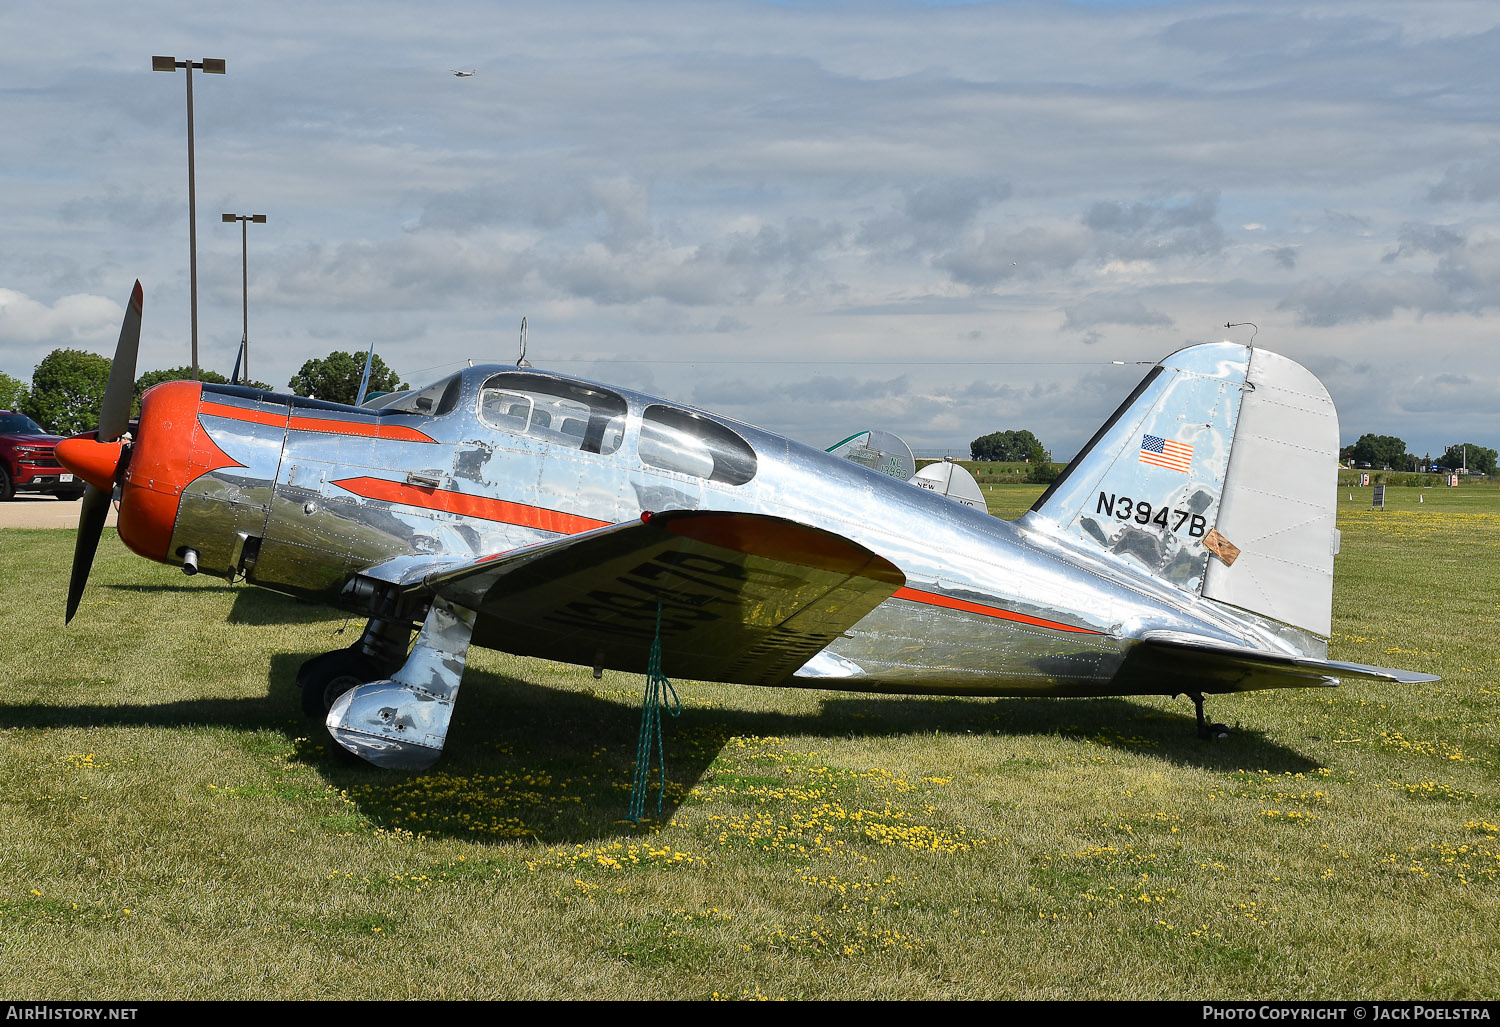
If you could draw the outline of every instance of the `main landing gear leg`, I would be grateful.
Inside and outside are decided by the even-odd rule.
[[[296,680],[302,691],[302,707],[306,715],[322,722],[339,696],[362,683],[390,677],[405,660],[412,629],[409,621],[370,619],[358,642],[345,648],[321,654],[304,662],[298,670]]]
[[[1198,735],[1202,739],[1220,740],[1228,737],[1229,729],[1226,725],[1219,723],[1208,723],[1205,718],[1204,707],[1204,698],[1201,692],[1187,693],[1195,705]]]
[[[325,720],[330,733],[343,747],[375,765],[389,769],[425,769],[440,757],[464,669],[475,617],[474,612],[437,597],[432,604],[410,655],[391,679],[363,683],[339,696]]]

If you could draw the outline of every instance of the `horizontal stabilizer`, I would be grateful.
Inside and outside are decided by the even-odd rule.
[[[1440,680],[1437,676],[1397,669],[1315,659],[1232,646],[1213,639],[1166,632],[1148,635],[1128,651],[1113,684],[1164,694],[1192,692],[1223,693],[1290,687],[1333,687],[1348,679],[1413,684]]]

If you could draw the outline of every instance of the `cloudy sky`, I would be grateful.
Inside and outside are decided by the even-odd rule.
[[[472,360],[513,362],[523,315],[533,364],[692,402],[825,446],[868,426],[897,431],[921,453],[962,452],[976,435],[1025,426],[1066,459],[1159,357],[1192,342],[1250,336],[1314,369],[1338,401],[1345,442],[1365,432],[1400,435],[1418,455],[1463,440],[1500,448],[1500,367],[1494,318],[1500,305],[1500,5],[1486,2],[903,2],[335,2],[7,0],[0,14],[0,367],[21,380],[56,346],[111,352],[133,279],[147,290],[141,370],[187,363],[189,351],[185,74],[151,73],[151,55],[227,59],[227,76],[195,76],[201,363],[228,374],[241,331],[239,226],[221,224],[221,212],[268,214],[249,234],[251,373],[282,388],[306,358],[369,345],[415,385]]]

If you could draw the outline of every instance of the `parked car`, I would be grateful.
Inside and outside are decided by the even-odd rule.
[[[24,491],[50,494],[66,500],[76,500],[82,497],[86,486],[63,468],[55,458],[54,450],[61,437],[48,433],[28,417],[19,413],[0,411],[0,501],[9,501],[16,492]]]

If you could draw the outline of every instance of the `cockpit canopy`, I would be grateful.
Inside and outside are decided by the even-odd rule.
[[[617,451],[623,438],[627,405],[623,397],[610,391],[547,376],[509,372],[489,379],[481,389],[479,411],[481,419],[490,426],[568,448],[605,455]]]
[[[526,372],[507,372],[487,378],[479,394],[479,416],[487,426],[581,452],[609,455],[619,450],[625,438],[628,403],[624,397],[603,387]],[[741,485],[753,479],[759,463],[753,447],[733,429],[709,417],[667,404],[651,403],[642,411],[638,451],[641,462],[650,467],[731,485]],[[441,384],[423,391],[433,394]]]
[[[644,410],[639,447],[640,459],[647,465],[733,485],[745,484],[756,474],[757,456],[746,441],[725,425],[693,412],[661,404],[653,404]]]

